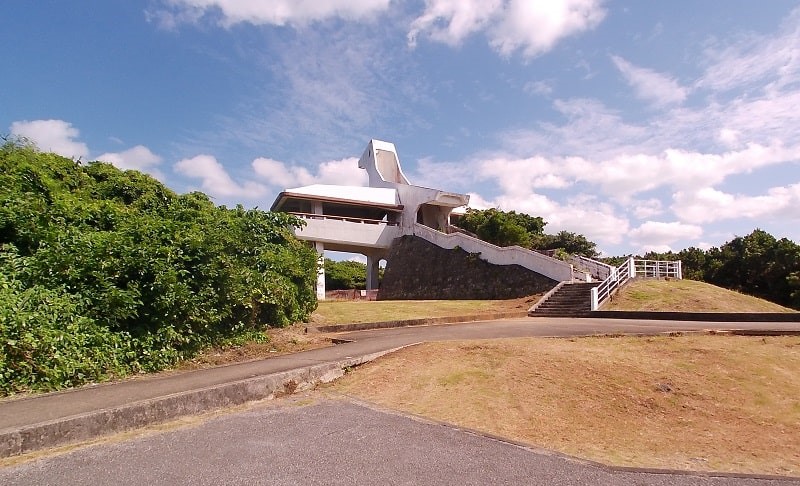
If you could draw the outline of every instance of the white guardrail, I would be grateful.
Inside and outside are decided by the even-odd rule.
[[[610,275],[599,285],[591,289],[591,310],[595,311],[614,293],[631,278],[640,276],[653,278],[668,277],[678,279],[682,279],[682,266],[681,261],[664,261],[635,259],[631,256],[628,260],[618,267],[612,270]]]
[[[456,233],[446,234],[416,222],[413,227],[413,234],[443,248],[451,249],[457,246],[470,253],[480,253],[480,258],[490,263],[498,265],[507,265],[516,264],[557,281],[573,281],[573,266],[565,262],[518,246],[500,247],[462,233]]]

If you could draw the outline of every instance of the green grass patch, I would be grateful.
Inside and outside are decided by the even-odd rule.
[[[490,314],[500,312],[525,311],[538,300],[539,296],[532,296],[527,298],[504,300],[440,300],[406,301],[321,301],[312,316],[311,323],[318,325],[328,325],[428,318],[482,314]]]

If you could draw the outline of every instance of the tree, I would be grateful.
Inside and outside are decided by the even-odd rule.
[[[800,246],[785,238],[778,239],[759,228],[744,237],[737,237],[719,247],[711,248],[705,252],[692,247],[676,254],[683,262],[684,273],[686,277],[705,281],[724,287],[766,299],[782,305],[800,308],[797,289],[800,284],[797,277],[800,273]]]
[[[596,244],[582,235],[566,231],[561,231],[554,235],[544,234],[544,228],[547,224],[542,218],[512,211],[505,212],[495,208],[484,210],[469,209],[460,219],[458,226],[476,235],[481,239],[500,246],[518,245],[527,248],[539,250],[557,250],[563,253],[580,255],[592,258],[597,256]]]
[[[531,230],[540,231],[546,223],[540,218],[536,218],[526,215],[513,212],[504,212],[497,209],[477,210],[470,208],[467,212],[459,221],[460,227],[475,234],[481,239],[499,246],[508,246],[517,245],[525,247],[529,247],[531,240]]]
[[[554,235],[542,235],[533,239],[532,248],[540,250],[562,250],[568,254],[584,256],[590,258],[594,258],[598,256],[595,243],[589,240],[584,236],[579,234],[566,231],[561,231]]]
[[[360,262],[354,261],[336,261],[325,258],[325,285],[327,290],[366,289],[366,265]]]

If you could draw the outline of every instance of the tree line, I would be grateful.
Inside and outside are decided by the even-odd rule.
[[[681,260],[684,278],[703,281],[719,286],[765,299],[789,307],[800,310],[800,245],[786,238],[777,238],[765,231],[757,229],[748,235],[735,238],[718,247],[714,247],[707,250],[692,247],[676,252],[668,252],[664,253],[650,252],[641,257],[646,259],[667,260]]]
[[[469,208],[466,213],[458,219],[456,226],[473,234],[481,239],[499,246],[510,246],[515,245],[530,249],[543,251],[552,250],[562,254],[582,255],[591,258],[598,257],[596,244],[580,234],[566,231],[561,231],[555,234],[545,234],[544,229],[547,224],[543,218],[513,211],[503,211],[495,208],[480,210]]]
[[[651,252],[636,258],[659,260],[681,260],[684,278],[698,280],[765,299],[795,309],[800,309],[800,246],[786,238],[778,239],[763,230],[757,229],[748,235],[736,238],[720,246],[704,250],[693,247],[676,252],[657,253]],[[503,246],[517,245],[536,250],[555,250],[556,256],[568,254],[582,255],[591,258],[598,258],[596,244],[582,235],[565,231],[554,234],[544,234],[546,223],[543,218],[512,211],[504,211],[494,208],[485,210],[468,209],[466,213],[457,220],[457,226],[488,242]],[[617,266],[629,256],[601,258],[607,263]]]

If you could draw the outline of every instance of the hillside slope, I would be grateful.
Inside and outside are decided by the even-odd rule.
[[[628,311],[674,311],[697,312],[794,312],[796,311],[768,301],[715,286],[707,283],[691,280],[662,280],[636,279],[619,291],[601,310]]]

